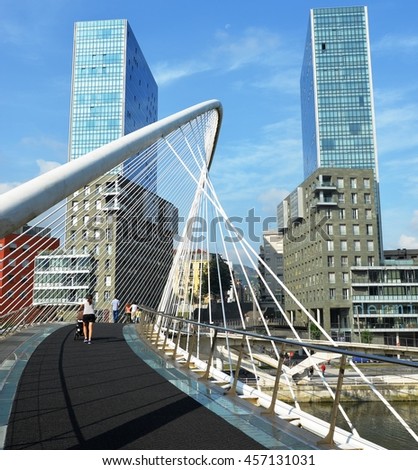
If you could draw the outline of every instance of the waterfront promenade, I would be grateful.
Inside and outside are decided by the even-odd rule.
[[[109,324],[97,323],[95,327],[93,345],[84,344],[81,339],[74,339],[75,326],[67,324],[46,325],[27,329],[0,341],[0,446],[7,450],[22,449],[210,449],[314,449],[318,447],[309,433],[276,418],[268,418],[256,413],[251,405],[224,396],[224,392],[197,380],[173,364],[163,361],[138,337],[135,325]]]

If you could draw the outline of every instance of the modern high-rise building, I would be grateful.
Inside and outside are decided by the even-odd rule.
[[[164,277],[171,263],[173,252],[171,232],[163,237],[151,237],[146,234],[134,234],[126,228],[136,226],[146,227],[149,233],[161,233],[163,220],[169,214],[175,214],[175,208],[157,195],[157,170],[155,152],[150,150],[146,158],[132,157],[99,179],[82,188],[70,197],[67,204],[65,245],[51,263],[39,259],[38,266],[44,270],[44,278],[48,280],[53,273],[59,281],[55,286],[60,295],[52,291],[37,299],[38,305],[43,302],[69,304],[79,303],[86,291],[94,294],[97,310],[109,309],[112,298],[117,295],[123,303],[134,301],[152,306],[157,306],[158,292],[149,293],[149,266],[156,262],[160,267],[159,276]],[[73,160],[125,135],[154,122],[158,119],[158,87],[128,21],[121,19],[75,22],[74,33],[69,135],[69,161]],[[80,267],[80,276],[68,276],[68,266],[74,266],[75,259]]]
[[[74,32],[69,147],[69,160],[75,159],[120,137],[156,121],[158,117],[158,87],[130,26],[127,20],[80,21],[75,23]],[[132,176],[141,171],[141,167],[131,171],[132,158],[120,168],[114,168],[113,173]],[[154,190],[156,173],[148,171],[147,189]]]
[[[313,9],[310,11],[305,50],[301,74],[301,96],[304,179],[308,178],[315,170],[321,167],[337,168],[370,169],[374,170],[376,213],[378,227],[379,257],[383,260],[377,151],[368,19],[367,7],[362,6],[354,7],[324,8]]]
[[[378,173],[370,50],[367,11],[367,7],[313,8],[310,13],[301,77],[301,95],[304,179],[308,178],[318,167],[373,169],[378,182]]]
[[[284,233],[284,281],[296,297],[335,338],[356,339],[352,304],[351,267],[378,266],[383,260],[378,168],[367,7],[318,8],[310,11],[306,43],[300,82],[304,180],[278,207],[278,230]],[[290,317],[302,320],[304,316],[294,299],[285,295],[285,308]]]

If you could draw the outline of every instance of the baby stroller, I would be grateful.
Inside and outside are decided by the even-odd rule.
[[[84,338],[83,327],[82,313],[77,315],[76,329],[74,335],[74,340]]]

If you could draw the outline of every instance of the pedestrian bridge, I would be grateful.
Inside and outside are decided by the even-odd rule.
[[[418,439],[416,425],[398,413],[393,396],[416,400],[417,362],[356,352],[387,365],[399,379],[393,389],[373,379],[351,359],[353,352],[338,345],[261,258],[224,211],[209,175],[222,118],[222,106],[211,100],[154,123],[22,185],[0,196],[0,235],[3,239],[1,270],[2,281],[0,322],[1,336],[1,398],[5,402],[1,426],[4,447],[12,449],[128,448],[379,449],[383,446],[359,435],[355,424],[342,407],[347,397],[347,382],[354,380],[366,388],[371,399],[382,401],[399,429],[416,445]],[[256,290],[247,272],[249,265],[272,297],[276,298],[262,272],[266,272],[296,302],[307,321],[316,325],[325,341],[319,344],[302,337],[276,300],[287,336],[275,336],[258,301]],[[87,292],[94,292],[98,318],[92,346],[74,338],[76,311]],[[138,302],[141,313],[139,323],[115,324],[108,322],[112,288],[124,303]],[[326,420],[305,412],[303,402],[330,401],[330,414]],[[245,301],[234,273],[238,268],[247,289]],[[308,382],[307,369],[314,366],[315,384]],[[325,377],[319,366],[326,360],[328,369]],[[295,353],[305,361],[299,366]],[[258,326],[256,330],[248,328],[252,322]]]

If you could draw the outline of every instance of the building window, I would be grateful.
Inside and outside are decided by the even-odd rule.
[[[353,189],[357,189],[357,178],[350,178],[350,188]]]
[[[328,256],[327,259],[328,267],[334,267],[334,256]]]
[[[353,245],[354,243],[354,251],[361,251],[361,245],[360,240],[354,240]]]
[[[340,224],[340,235],[341,235],[345,236],[347,234],[346,225],[344,224]]]
[[[359,236],[360,234],[360,226],[357,224],[353,224],[353,235]]]
[[[371,204],[371,194],[367,193],[365,193],[364,196],[364,203],[367,204]]]
[[[332,210],[329,208],[328,207],[325,211],[325,215],[327,219],[331,219],[332,217]]]
[[[341,266],[344,267],[348,267],[348,257],[346,256],[341,256]]]
[[[368,240],[367,243],[367,250],[370,251],[374,251],[374,242],[372,240]]]
[[[338,177],[337,180],[337,188],[339,189],[343,189],[344,187],[344,179],[340,177]]]
[[[357,193],[352,193],[351,196],[351,203],[353,204],[357,204],[358,202],[358,198]]]
[[[108,291],[104,291],[103,298],[104,301],[109,301],[110,299],[110,292]]]
[[[343,288],[342,290],[342,294],[343,300],[349,300],[349,289],[347,288]]]
[[[339,209],[339,219],[341,220],[345,220],[346,216],[345,209],[341,208],[343,209]]]
[[[352,211],[352,218],[356,220],[359,219],[359,210],[357,208],[353,208]]]
[[[338,193],[338,202],[340,203],[344,203],[345,201],[345,194],[343,193]]]
[[[340,250],[343,251],[347,251],[348,247],[347,242],[347,240],[341,240],[340,243]]]
[[[329,291],[329,299],[331,300],[335,300],[336,296],[336,289],[334,288],[330,288]]]
[[[105,285],[106,287],[110,287],[112,284],[111,280],[111,276],[110,275],[106,275],[105,278]]]
[[[348,284],[349,282],[349,273],[345,272],[343,272],[342,275],[342,279],[343,283]]]
[[[333,234],[333,225],[329,224],[327,225],[326,226],[326,230],[328,235],[332,236]]]
[[[375,261],[374,256],[368,256],[368,266],[373,266],[375,265]]]
[[[372,218],[372,210],[370,209],[366,209],[365,212],[365,216],[367,220],[371,220]]]
[[[366,225],[366,232],[368,236],[372,236],[373,234],[373,225],[368,225],[370,224]]]
[[[361,256],[355,256],[355,266],[362,266],[361,260]]]
[[[328,251],[334,251],[334,244],[333,240],[328,240],[327,243],[327,247]]]
[[[364,189],[370,189],[370,179],[368,178],[364,178],[363,183]]]
[[[329,274],[328,272],[328,282],[331,284],[335,284],[336,280],[336,277],[334,272],[330,272]]]

